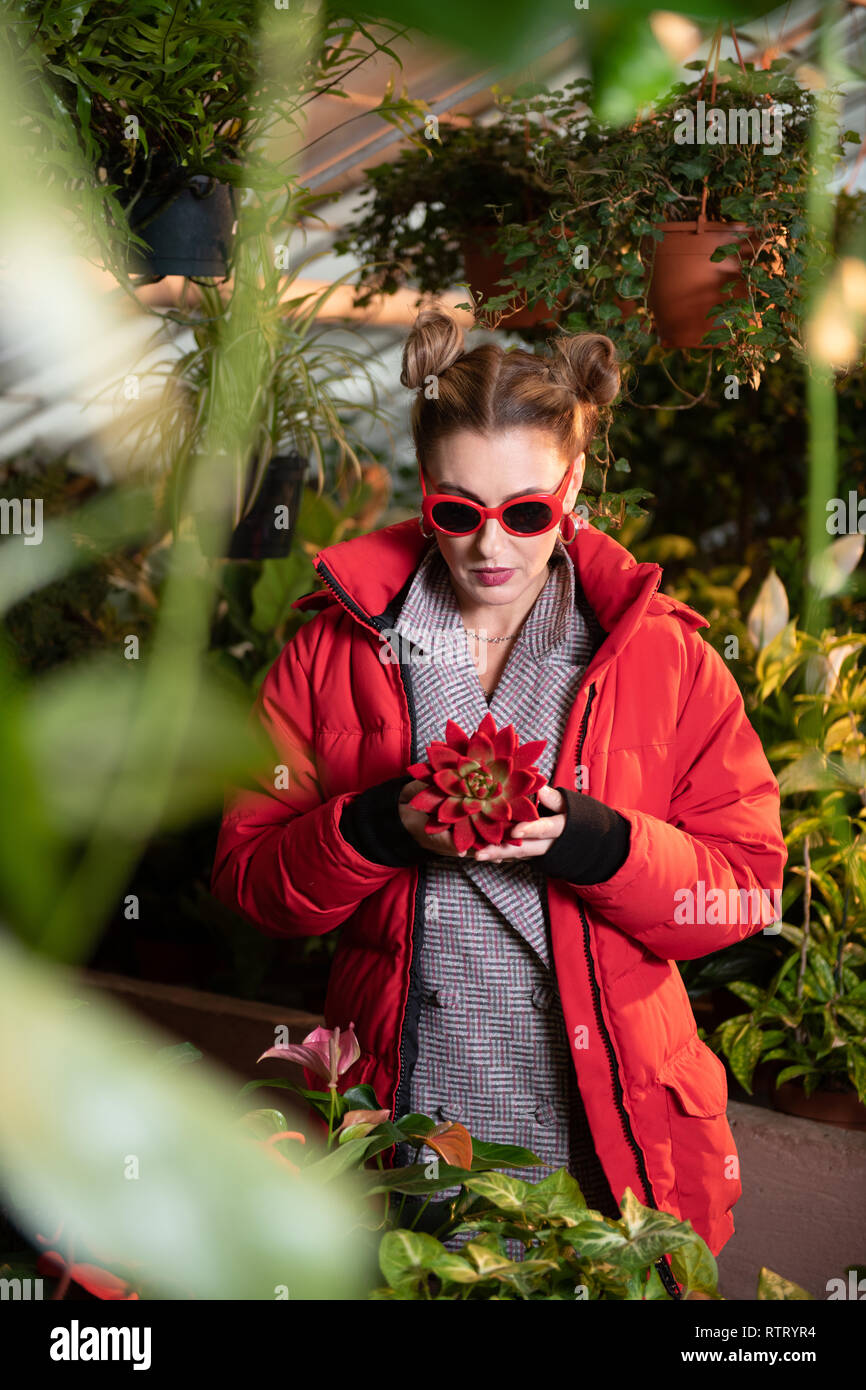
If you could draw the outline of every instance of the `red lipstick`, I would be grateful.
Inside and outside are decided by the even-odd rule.
[[[491,586],[500,585],[508,581],[516,571],[512,568],[487,567],[489,568],[476,569],[471,572],[477,576],[480,583],[486,586]]]

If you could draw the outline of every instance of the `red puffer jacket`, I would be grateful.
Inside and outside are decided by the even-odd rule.
[[[658,592],[663,572],[657,564],[639,563],[614,539],[591,528],[580,531],[567,549],[588,600],[607,634],[586,671],[569,716],[550,785],[579,788],[620,812],[630,823],[629,857],[607,882],[582,886],[549,877],[548,899],[554,961],[580,1089],[599,1156],[618,1202],[628,1185],[643,1203],[689,1220],[716,1254],[734,1232],[731,1210],[741,1193],[736,1149],[726,1115],[727,1087],[724,1063],[698,1038],[694,1016],[675,961],[703,956],[749,936],[781,917],[778,901],[787,854],[780,827],[779,790],[729,668],[697,631],[709,622],[684,604]],[[402,668],[378,634],[391,627],[426,544],[414,519],[324,548],[314,562],[327,587],[296,601],[295,607],[321,609],[287,644],[262,683],[252,716],[262,722],[290,777],[254,782],[258,790],[232,788],[226,797],[211,883],[213,894],[271,936],[307,936],[343,927],[324,1008],[327,1027],[355,1025],[363,1053],[344,1083],[371,1083],[382,1105],[394,1107],[412,1015],[407,1013],[415,922],[421,920],[424,868],[386,868],[367,861],[340,835],[340,812],[351,795],[403,773],[412,759],[411,710]]]

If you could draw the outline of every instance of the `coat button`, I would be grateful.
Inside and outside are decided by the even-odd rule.
[[[434,1007],[446,1008],[451,1007],[459,1007],[461,1003],[461,993],[457,986],[449,985],[428,988],[421,996],[424,1003]]]
[[[534,986],[532,991],[531,1002],[535,1008],[543,1010],[550,1009],[554,1003],[555,993],[551,986],[544,984]]]
[[[542,1104],[536,1108],[534,1113],[537,1123],[546,1126],[553,1124],[553,1112],[550,1106]]]
[[[458,987],[454,985],[445,985],[437,988],[435,992],[437,1002],[440,1007],[459,1007],[462,1002],[462,998],[461,993]]]

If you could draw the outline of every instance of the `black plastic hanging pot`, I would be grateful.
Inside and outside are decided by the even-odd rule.
[[[284,455],[275,455],[270,459],[255,502],[233,531],[225,553],[217,550],[213,529],[206,516],[196,515],[196,526],[203,553],[210,558],[225,558],[233,560],[259,560],[271,558],[284,558],[290,553],[308,465],[307,459],[293,451]],[[252,460],[249,472],[246,497],[256,471],[256,460]],[[285,515],[288,524],[281,525]]]
[[[147,274],[158,277],[173,275],[192,277],[226,278],[233,247],[237,214],[234,188],[202,173],[185,176],[180,186],[156,196],[142,196],[134,203],[129,220],[131,229],[147,241],[151,249],[146,256],[136,247],[131,247],[127,266],[131,274]]]

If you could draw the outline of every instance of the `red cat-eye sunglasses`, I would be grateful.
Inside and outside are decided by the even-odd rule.
[[[554,493],[528,493],[490,508],[460,496],[444,493],[427,494],[422,467],[419,461],[419,474],[423,498],[422,507],[422,519],[443,534],[455,536],[467,535],[479,530],[487,519],[496,519],[509,534],[521,537],[534,536],[544,533],[561,521],[563,514],[563,498],[568,488],[574,469],[573,461]]]

